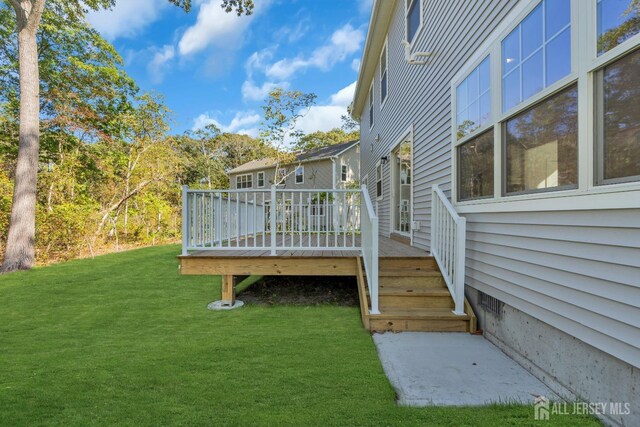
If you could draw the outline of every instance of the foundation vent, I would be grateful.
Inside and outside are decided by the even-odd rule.
[[[503,302],[494,297],[483,292],[479,291],[479,305],[494,315],[499,319],[501,318],[502,314]]]

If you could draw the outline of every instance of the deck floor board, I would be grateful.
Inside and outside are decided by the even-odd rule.
[[[360,236],[346,236],[346,241],[341,235],[339,239],[340,248],[333,250],[328,250],[318,246],[318,235],[305,235],[296,237],[293,241],[295,248],[291,250],[278,250],[275,257],[289,258],[294,257],[311,258],[315,257],[324,258],[351,258],[359,256],[359,250],[352,247],[360,245]],[[258,236],[255,240],[252,238],[231,243],[230,247],[223,249],[215,248],[191,252],[187,257],[206,257],[217,258],[221,257],[242,258],[271,257],[270,247],[271,241],[268,235],[265,242],[264,236]],[[404,257],[429,257],[428,252],[385,237],[379,236],[379,257],[383,258]],[[320,236],[320,245],[325,245],[325,236]],[[278,245],[282,244],[282,236],[278,236]],[[291,239],[287,238],[286,243],[291,245]]]

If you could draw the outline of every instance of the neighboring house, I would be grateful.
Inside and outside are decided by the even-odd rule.
[[[297,154],[295,164],[282,165],[278,168],[279,177],[285,176],[284,182],[275,179],[276,173],[276,163],[274,159],[264,159],[251,161],[229,171],[230,189],[252,189],[268,188],[277,181],[280,188],[307,190],[305,189],[340,189],[358,182],[360,173],[359,164],[360,160],[359,141],[350,141]]]
[[[416,247],[431,251],[432,187],[438,185],[466,221],[466,292],[486,336],[561,395],[595,402],[630,402],[632,414],[625,417],[610,412],[605,415],[611,422],[640,425],[640,193],[640,36],[637,25],[628,25],[638,12],[629,0],[487,0],[479,1],[375,0],[353,104],[353,115],[361,124],[361,174],[378,212],[380,235],[403,240]]]

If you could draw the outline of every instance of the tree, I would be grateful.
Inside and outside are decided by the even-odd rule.
[[[15,10],[16,30],[18,45],[19,106],[19,126],[18,149],[10,222],[4,259],[0,272],[5,272],[31,268],[35,258],[34,248],[37,182],[40,138],[40,84],[38,46],[38,34],[43,14],[46,6],[63,13],[75,21],[84,20],[86,7],[94,10],[112,7],[116,0],[3,0],[5,4],[9,4]],[[222,0],[222,6],[228,12],[235,10],[238,15],[253,13],[253,0]],[[168,0],[188,12],[191,5],[191,0]]]
[[[346,132],[342,129],[336,128],[327,132],[317,131],[303,136],[293,145],[294,150],[307,151],[314,149],[347,142],[357,140],[359,139],[359,131]]]
[[[269,92],[266,105],[262,107],[264,112],[264,116],[263,129],[261,133],[261,139],[276,149],[275,166],[277,171],[274,180],[274,184],[277,185],[285,181],[287,175],[282,175],[278,173],[280,165],[295,162],[295,156],[290,152],[285,151],[286,144],[288,139],[297,141],[304,135],[296,126],[297,122],[311,106],[315,103],[316,95],[312,93],[305,93],[298,91],[286,91],[281,88],[277,88]]]

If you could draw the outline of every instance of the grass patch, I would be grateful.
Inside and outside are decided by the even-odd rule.
[[[0,425],[162,425],[425,425],[458,426],[534,425],[532,406],[505,405],[476,408],[404,408],[395,406],[394,393],[383,372],[370,336],[360,325],[358,308],[337,306],[250,305],[232,312],[209,312],[205,305],[220,296],[220,280],[216,277],[179,276],[177,265],[178,246],[164,246],[108,255],[89,260],[79,260],[0,277]],[[598,425],[592,418],[553,417],[543,425]]]

